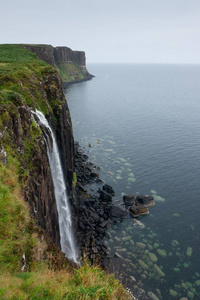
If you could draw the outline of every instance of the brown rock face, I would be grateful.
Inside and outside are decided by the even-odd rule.
[[[0,106],[0,118],[4,129],[0,134],[0,150],[2,158],[6,164],[7,157],[2,157],[7,155],[4,150],[7,145],[9,146],[10,155],[14,155],[17,159],[19,163],[19,179],[22,183],[25,199],[29,204],[31,213],[34,217],[39,225],[47,231],[50,237],[55,244],[60,245],[60,239],[57,210],[54,192],[54,188],[49,165],[46,146],[43,134],[33,121],[31,117],[31,109],[25,104],[17,103],[14,98],[13,101],[9,103]],[[32,89],[37,88],[38,93],[42,94],[44,101],[49,108],[49,112],[46,116],[51,127],[55,134],[60,152],[67,187],[69,193],[71,190],[74,165],[74,144],[72,128],[70,116],[66,100],[63,93],[62,82],[57,72],[50,72],[39,79],[40,84],[36,87],[32,86]],[[35,107],[39,108],[35,101]]]
[[[56,63],[59,62],[70,62],[81,66],[85,66],[86,64],[85,52],[83,51],[74,51],[72,50],[68,47],[54,47],[50,45],[39,45],[35,44],[37,45],[25,45],[26,49],[27,48],[36,54],[38,58],[45,61],[49,64],[55,67]]]
[[[58,62],[71,62],[78,65],[83,66],[87,65],[86,64],[85,52],[83,51],[72,51],[70,48],[66,47],[57,47],[55,48],[54,49],[54,53],[55,61]]]
[[[38,58],[45,61],[49,64],[55,67],[54,49],[53,46],[49,45],[26,45],[24,46],[33,52],[35,52]]]

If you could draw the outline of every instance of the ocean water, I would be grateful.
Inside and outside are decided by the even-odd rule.
[[[134,226],[131,216],[120,223],[115,224],[110,228],[111,238],[108,242],[112,257],[117,251],[124,259],[116,262],[116,269],[122,273],[128,285],[140,285],[146,292],[150,291],[157,295],[159,299],[179,299],[184,296],[190,299],[200,299],[200,66],[190,65],[154,65],[120,64],[92,64],[87,67],[96,77],[90,81],[72,85],[66,90],[66,96],[71,114],[75,139],[79,142],[94,163],[101,168],[100,177],[113,187],[116,193],[113,202],[124,209],[122,198],[123,194],[148,194],[154,196],[156,204],[150,208],[150,214],[139,219],[144,224],[145,228],[139,228]],[[125,241],[121,238],[128,236]],[[88,147],[89,142],[93,147]]]

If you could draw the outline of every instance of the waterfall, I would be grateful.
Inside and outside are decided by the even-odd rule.
[[[57,208],[59,221],[60,239],[61,249],[70,260],[78,264],[78,252],[75,246],[72,224],[70,207],[68,202],[68,198],[62,168],[59,153],[56,141],[54,134],[45,117],[40,111],[36,110],[36,112],[32,111],[33,118],[36,123],[42,130],[44,134],[45,139],[47,148],[47,152],[50,166],[51,174],[53,182]]]

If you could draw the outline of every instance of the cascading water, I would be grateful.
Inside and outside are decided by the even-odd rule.
[[[32,115],[34,120],[37,124],[42,130],[44,134],[47,147],[47,151],[51,172],[53,182],[57,208],[59,221],[60,239],[61,249],[70,260],[78,264],[78,252],[75,246],[74,238],[73,234],[71,217],[71,213],[68,201],[67,193],[60,159],[57,144],[52,130],[43,114],[39,111],[37,109],[34,113],[32,110]]]

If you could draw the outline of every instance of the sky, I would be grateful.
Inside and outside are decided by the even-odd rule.
[[[54,46],[67,46],[74,50],[86,51],[87,63],[163,63],[200,64],[200,0],[47,0],[1,0],[0,17],[0,43],[17,43],[50,44]]]

